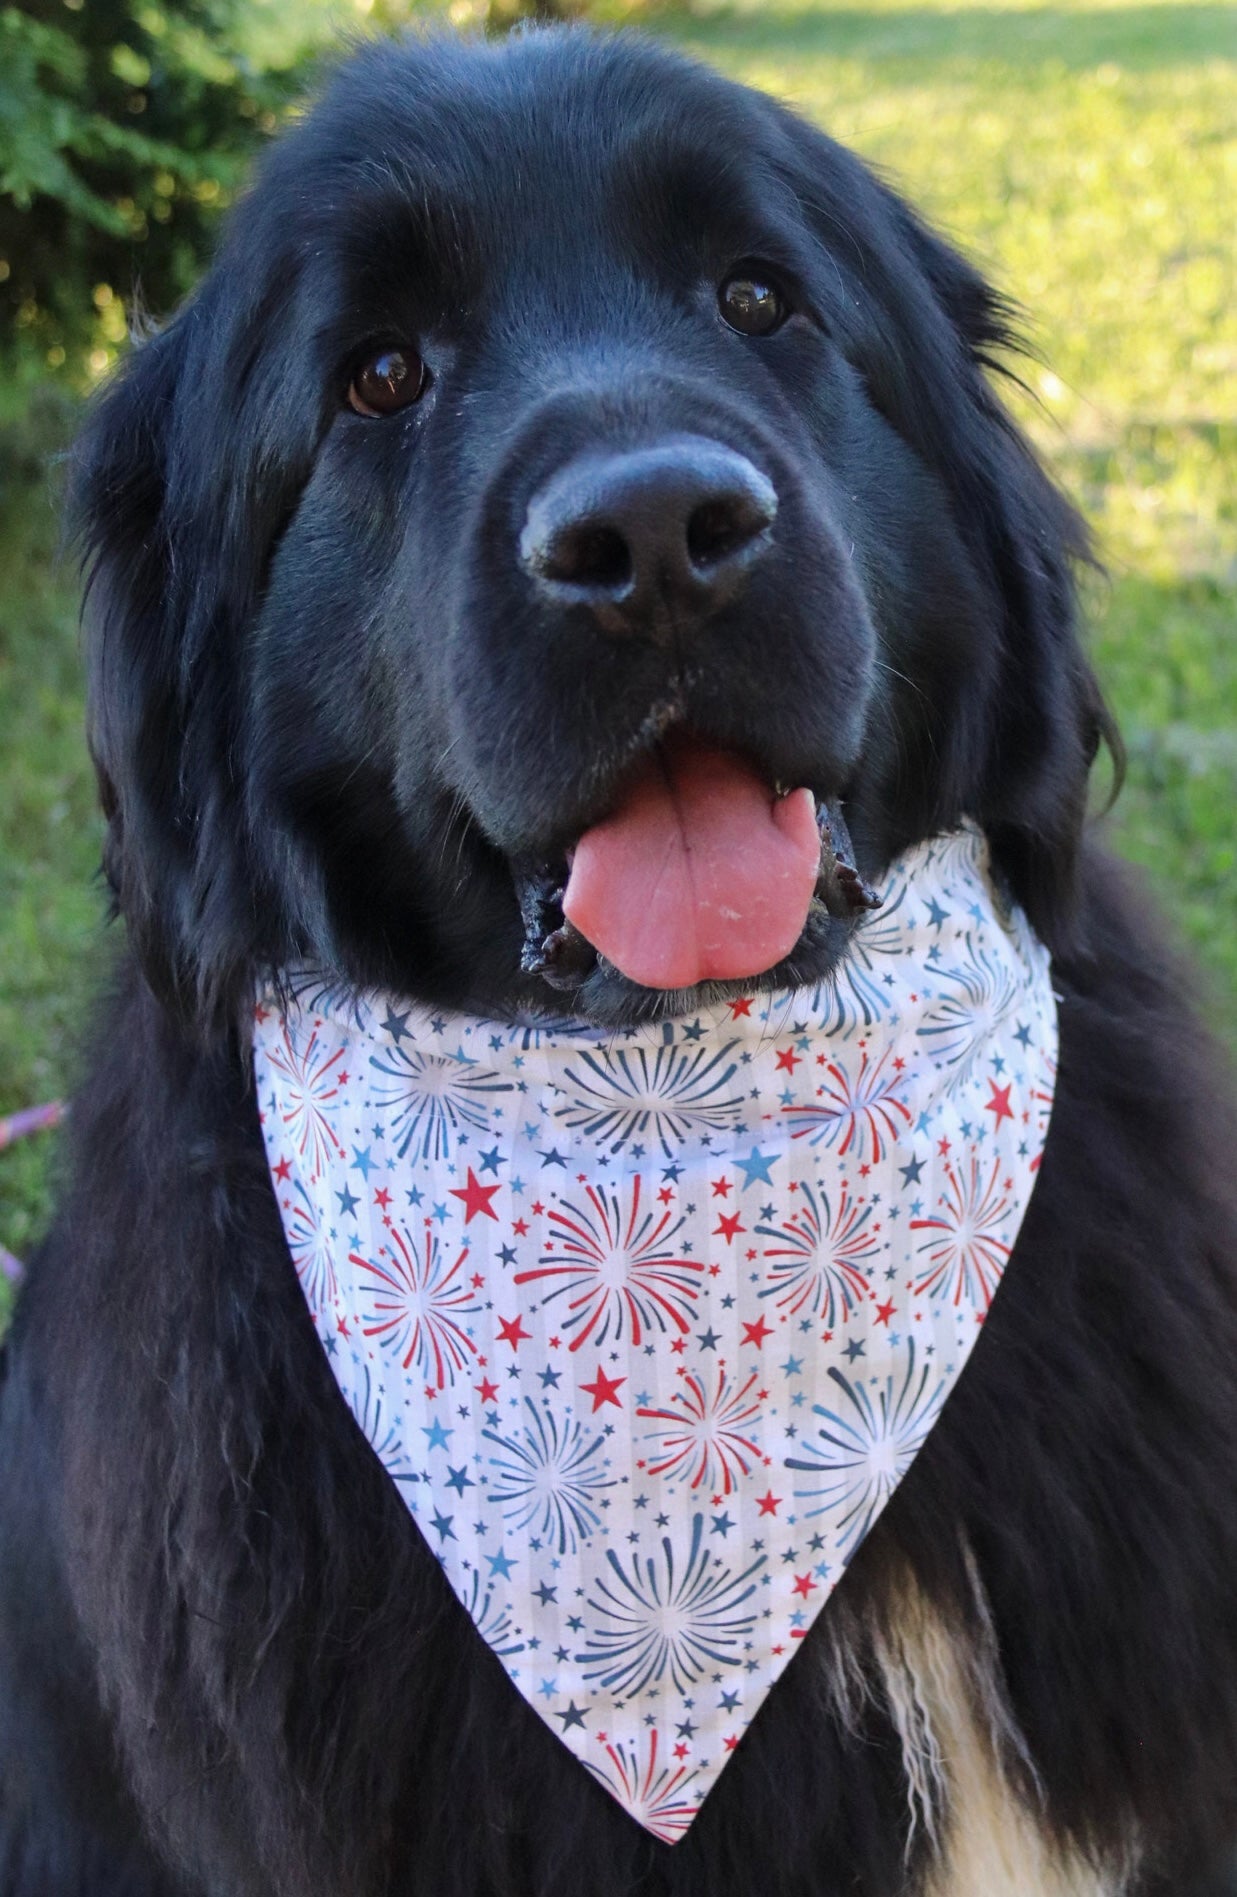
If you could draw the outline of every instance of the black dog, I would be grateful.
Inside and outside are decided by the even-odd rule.
[[[367,50],[273,151],[199,294],[106,393],[79,453],[76,490],[89,548],[90,733],[109,824],[106,865],[129,943],[73,1115],[71,1184],[6,1346],[0,1488],[0,1890],[4,1897],[431,1897],[798,1897],[1183,1891],[1189,1867],[1237,1825],[1237,1233],[1231,1122],[1210,1053],[1139,899],[1082,838],[1087,779],[1107,718],[1076,638],[1072,574],[1086,535],[1001,410],[987,374],[1009,340],[1005,310],[973,272],[854,159],[771,103],[641,42],[550,32],[491,47],[440,42]],[[1061,1032],[1060,1084],[1040,1179],[993,1316],[938,1426],[682,1844],[660,1845],[621,1812],[518,1696],[453,1594],[335,1387],[290,1264],[259,1135],[245,1027],[256,980],[312,955],[355,983],[482,1011],[551,1002],[620,1023],[667,1003],[597,960],[556,914],[553,871],[631,763],[680,725],[846,812],[860,873],[876,876],[897,851],[972,816],[1055,961]],[[772,980],[815,979],[846,951],[843,901],[822,904]],[[624,494],[590,513],[577,496],[581,458],[603,456]]]

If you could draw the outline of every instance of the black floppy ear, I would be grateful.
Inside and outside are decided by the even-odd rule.
[[[974,784],[972,813],[985,829],[1015,892],[1048,945],[1060,951],[1070,939],[1089,772],[1102,742],[1108,744],[1120,779],[1123,757],[1119,734],[1081,645],[1075,575],[1083,564],[1094,564],[1087,524],[1053,482],[999,400],[991,378],[1006,371],[1019,342],[1011,308],[958,253],[928,230],[900,200],[891,199],[902,238],[957,339],[964,412],[954,425],[951,475],[974,554],[990,569],[1003,609],[1000,658],[987,720],[989,742]]]
[[[167,329],[140,345],[98,403],[76,447],[70,495],[87,573],[85,614],[89,739],[108,825],[104,869],[149,982],[164,1001],[205,1025],[243,1000],[255,962],[278,959],[284,948],[275,893],[262,889],[246,833],[244,768],[238,738],[242,713],[246,639],[271,550],[310,466],[314,428],[280,379],[279,352],[264,360],[261,340],[277,294],[244,296],[244,257],[233,257],[233,274],[217,272]]]
[[[839,342],[877,410],[942,482],[984,601],[983,649],[972,678],[959,682],[954,702],[936,706],[922,759],[935,778],[927,806],[922,785],[913,785],[920,823],[950,823],[968,815],[982,824],[1015,894],[1050,947],[1061,950],[1070,938],[1089,771],[1101,741],[1107,740],[1120,767],[1120,742],[1078,638],[1075,573],[1092,556],[1086,524],[1045,472],[998,398],[992,381],[1018,345],[1008,306],[953,248],[929,230],[904,201],[854,156],[799,120],[785,118],[788,176],[821,243],[848,270],[851,298],[840,314]]]

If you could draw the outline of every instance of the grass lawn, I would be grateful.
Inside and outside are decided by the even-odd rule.
[[[1237,196],[1237,4],[1152,0],[1152,4],[952,5],[747,0],[747,4],[664,16],[658,29],[731,74],[776,91],[878,164],[1032,313],[1037,350],[1020,416],[1095,525],[1111,578],[1091,596],[1094,649],[1131,749],[1131,776],[1114,821],[1119,847],[1146,867],[1201,959],[1224,1031],[1237,1046],[1237,250],[1231,225]],[[92,881],[100,838],[83,746],[71,578],[53,571],[54,513],[37,446],[60,425],[54,415],[0,430],[0,1114],[64,1089],[71,1071],[73,1037],[96,966],[102,901]],[[43,1139],[0,1156],[0,1242],[21,1253],[45,1219],[53,1142]]]

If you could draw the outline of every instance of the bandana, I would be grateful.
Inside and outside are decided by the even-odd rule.
[[[628,1812],[663,1841],[679,1840],[931,1429],[977,1338],[1027,1207],[1048,1126],[1055,1070],[1056,1018],[1047,951],[994,885],[983,836],[969,828],[918,847],[896,863],[836,978],[815,988],[739,997],[669,1021],[615,1031],[574,1020],[499,1022],[355,994],[305,971],[255,1010],[255,1065],[264,1137],[292,1260],[339,1387],[458,1596],[524,1698]]]

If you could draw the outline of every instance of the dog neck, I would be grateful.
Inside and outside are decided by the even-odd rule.
[[[977,1340],[1030,1198],[1051,1112],[1057,1023],[1046,950],[996,887],[982,835],[970,827],[913,849],[887,873],[881,910],[863,924],[837,977],[817,988],[738,997],[669,1021],[614,1031],[575,1020],[512,1023],[429,1010],[389,996],[354,996],[328,977],[299,970],[255,1009],[255,1070],[264,1138],[293,1263],[340,1389],[461,1601],[527,1701],[624,1807],[661,1839],[680,1838],[930,1431]]]

